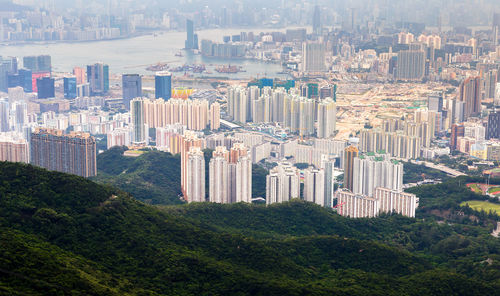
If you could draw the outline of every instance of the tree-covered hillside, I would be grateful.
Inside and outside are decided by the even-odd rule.
[[[354,221],[339,217],[324,209],[300,201],[269,207],[253,205],[188,205],[175,208],[160,209],[138,202],[122,191],[74,176],[52,172],[22,164],[0,163],[0,294],[15,295],[285,295],[494,295],[500,287],[498,276],[489,266],[498,267],[498,242],[484,240],[488,245],[475,253],[476,259],[489,258],[488,263],[481,263],[468,274],[444,264],[424,251],[409,252],[407,248],[384,240],[391,231],[398,233],[412,223],[411,219],[395,218],[383,218],[381,225],[375,220]],[[454,238],[454,231],[435,225],[434,234]],[[460,249],[452,256],[468,259],[466,242],[459,242]],[[381,233],[379,238],[361,233],[378,228]],[[459,238],[468,240],[471,233],[464,231]],[[241,220],[231,222],[231,217],[241,216]],[[390,219],[401,219],[402,223],[398,225]],[[481,237],[484,233],[476,229],[476,236]],[[256,213],[251,224],[249,214]],[[249,231],[241,231],[247,223]]]

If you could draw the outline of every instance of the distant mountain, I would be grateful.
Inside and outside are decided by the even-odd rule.
[[[0,295],[495,295],[500,287],[498,263],[499,242],[478,227],[458,228],[393,216],[371,219],[352,220],[340,217],[330,211],[308,203],[297,201],[269,207],[261,205],[228,205],[196,204],[158,208],[140,203],[124,192],[109,186],[100,185],[79,177],[49,171],[22,164],[0,163]],[[458,262],[452,267],[441,260],[448,256]],[[490,263],[479,263],[488,257]],[[411,244],[416,252],[409,252]]]

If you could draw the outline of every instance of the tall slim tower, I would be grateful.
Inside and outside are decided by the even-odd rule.
[[[122,89],[123,103],[125,107],[130,110],[130,101],[135,98],[142,97],[142,77],[137,74],[123,74],[122,77]]]
[[[359,152],[358,148],[354,146],[348,146],[344,151],[344,188],[346,188],[352,191],[353,190],[354,178],[353,174],[354,170],[354,159],[358,156]]]
[[[465,103],[464,110],[464,120],[471,116],[478,115],[481,110],[481,79],[478,75],[478,77],[471,77],[467,78],[460,84],[459,89],[459,95],[458,99]]]
[[[192,147],[197,147],[201,149],[203,148],[203,140],[198,138],[197,133],[190,131],[186,131],[183,136],[181,140],[181,189],[185,200],[189,202],[191,199],[187,191],[188,173],[187,164],[188,166],[188,154]]]
[[[317,4],[314,9],[312,24],[313,24],[313,30],[314,34],[319,35],[321,34],[322,27],[321,26],[321,13],[320,8]]]
[[[304,173],[304,190],[303,194],[304,200],[315,203],[322,206],[325,206],[325,171],[321,170],[309,168]]]
[[[335,134],[336,124],[336,104],[331,98],[327,98],[318,104],[318,121],[317,138],[327,138],[332,136]]]
[[[149,128],[147,126],[144,114],[144,99],[140,98],[135,98],[137,99],[132,100],[130,104],[131,113],[131,117],[133,129],[133,142],[138,144],[147,143],[148,139],[148,132]]]

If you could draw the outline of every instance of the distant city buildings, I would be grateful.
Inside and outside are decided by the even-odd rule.
[[[126,109],[130,109],[130,102],[132,99],[142,97],[142,77],[137,74],[123,74],[122,77],[122,89],[123,103]]]
[[[31,134],[30,147],[30,163],[50,170],[73,174],[84,177],[91,177],[97,175],[96,154],[96,143],[94,138],[87,133],[81,133],[75,132],[68,134],[64,134],[62,130],[42,129],[38,129]]]
[[[157,72],[155,75],[155,98],[157,99],[161,98],[167,101],[171,98],[172,90],[172,74],[169,72]]]
[[[300,175],[298,169],[293,166],[289,163],[279,163],[277,167],[273,168],[269,173],[269,174],[266,178],[266,204],[280,203],[288,201],[294,198],[300,198]]]
[[[109,90],[109,66],[105,64],[101,63],[95,63],[97,64],[87,66],[87,82],[89,83],[90,91],[90,95],[95,96],[101,96],[106,95]]]

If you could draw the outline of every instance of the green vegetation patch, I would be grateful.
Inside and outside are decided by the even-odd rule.
[[[491,211],[500,214],[500,204],[497,204],[486,201],[476,200],[472,200],[470,201],[463,202],[462,201],[461,206],[465,206],[467,205],[476,211],[483,211],[487,212],[487,213]]]

